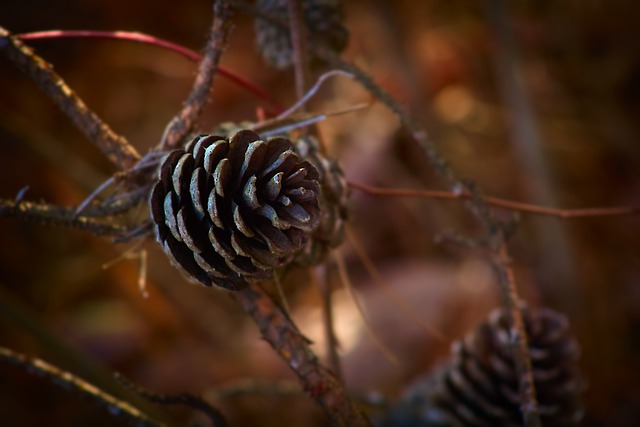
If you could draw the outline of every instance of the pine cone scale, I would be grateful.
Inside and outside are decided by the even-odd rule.
[[[197,167],[194,171],[192,175],[190,187],[190,195],[193,202],[193,208],[195,209],[195,213],[199,221],[203,220],[206,214],[206,197],[207,177],[206,173],[202,167]]]
[[[178,203],[173,201],[177,198],[173,193],[167,193],[164,199],[164,208],[165,224],[173,236],[177,241],[183,241],[179,231],[177,223],[177,219],[175,213],[175,209],[174,205]]]
[[[245,212],[245,214],[242,213],[239,206],[233,202],[232,203],[233,219],[233,223],[238,231],[246,236],[251,238],[255,236],[255,234],[250,228],[245,221],[245,215],[250,217],[249,213]]]
[[[243,199],[247,206],[253,210],[258,209],[261,205],[258,199],[257,179],[255,175],[252,175],[247,181],[242,191]]]
[[[216,140],[217,137],[206,137],[201,141],[201,144],[196,144],[194,149],[199,149],[197,152],[197,160],[204,147],[203,166],[207,173],[214,174],[215,169],[223,159],[227,156],[229,149],[228,143],[224,140]]]
[[[282,188],[284,172],[278,172],[265,183],[264,191],[265,189],[264,196],[266,201],[273,202],[276,198],[281,192]],[[286,183],[289,185],[293,185],[292,183]]]
[[[239,182],[244,182],[251,176],[258,172],[263,163],[266,153],[266,144],[262,141],[257,141],[250,144],[247,149],[239,176],[240,178]]]
[[[173,190],[181,202],[191,186],[190,180],[195,164],[193,157],[188,153],[184,153],[179,159],[173,171],[172,178]]]

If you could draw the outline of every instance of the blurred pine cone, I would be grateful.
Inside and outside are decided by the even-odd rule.
[[[303,250],[298,253],[295,259],[297,263],[304,266],[315,265],[323,261],[330,250],[341,244],[344,238],[344,224],[348,217],[348,208],[349,188],[340,165],[335,160],[325,157],[318,149],[319,144],[313,136],[306,136],[298,139],[294,142],[297,153],[304,159],[310,162],[319,171],[320,193],[319,201],[320,209],[320,215],[319,226],[305,246]]]
[[[259,12],[283,23],[286,27],[281,26],[265,18],[257,17],[255,21],[256,40],[259,50],[268,63],[279,69],[288,68],[292,63],[292,48],[289,28],[287,0],[258,0],[255,5]],[[308,39],[320,42],[338,53],[344,50],[348,42],[348,32],[342,24],[342,9],[340,0],[302,0],[302,8]]]
[[[254,131],[243,130],[234,134],[231,138],[213,135],[199,135],[183,149],[173,150],[165,159],[160,169],[159,179],[151,192],[150,203],[151,216],[155,225],[156,237],[171,260],[190,277],[207,286],[215,285],[234,290],[247,283],[268,279],[275,269],[291,261],[297,252],[301,250],[319,225],[319,193],[318,172],[312,164],[299,158],[290,141],[284,138],[273,138],[263,142]]]
[[[511,349],[508,318],[503,310],[495,310],[484,323],[462,341],[454,344],[452,361],[409,392],[405,398],[391,411],[380,425],[444,427],[468,426],[473,427],[485,426],[514,427],[523,425],[515,364]],[[525,309],[523,314],[529,341],[534,378],[542,423],[545,427],[578,425],[583,413],[580,397],[585,388],[585,382],[578,370],[579,346],[570,334],[566,317],[550,309],[540,309],[536,311]]]

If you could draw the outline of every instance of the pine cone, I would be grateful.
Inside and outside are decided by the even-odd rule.
[[[450,425],[473,426],[522,426],[522,418],[516,371],[509,336],[509,322],[504,310],[494,310],[487,321],[461,342],[455,343],[453,349],[453,361],[441,374],[440,379],[432,390],[431,399],[435,407],[441,410],[452,421]],[[526,330],[528,335],[534,378],[542,424],[547,427],[577,425],[583,414],[579,398],[586,386],[576,366],[580,351],[577,342],[569,333],[567,317],[550,309],[540,309],[534,312],[525,308],[523,314]]]
[[[463,340],[453,345],[453,360],[448,364],[412,388],[399,403],[394,406],[377,425],[382,426],[469,427],[514,427],[523,425],[515,366],[509,341],[509,326],[507,317],[503,311],[498,309],[493,311],[487,320]],[[550,309],[540,309],[533,312],[525,308],[524,321],[529,340],[533,371],[542,424],[546,427],[577,425],[583,414],[580,398],[586,384],[577,368],[579,349],[577,341],[569,334],[567,317]]]
[[[341,244],[344,239],[344,224],[348,216],[348,211],[347,207],[349,195],[349,189],[340,165],[336,161],[326,157],[318,151],[318,142],[312,136],[305,136],[295,141],[295,147],[298,154],[304,159],[310,162],[319,171],[320,193],[319,201],[320,209],[320,215],[319,226],[305,246],[303,250],[298,253],[295,260],[299,264],[304,266],[315,265],[324,260],[329,250]]]
[[[284,69],[292,65],[292,49],[288,21],[288,15],[287,0],[257,0],[256,5],[257,9],[262,13],[283,22],[288,27],[283,27],[267,19],[258,17],[255,22],[256,39],[259,50],[268,63],[279,69]],[[302,7],[307,33],[309,40],[317,40],[338,53],[344,50],[348,42],[348,32],[342,24],[342,8],[339,0],[302,0]]]
[[[274,138],[263,142],[255,132],[244,130],[236,133],[231,138],[213,135],[199,135],[183,149],[174,150],[165,159],[160,169],[159,178],[151,193],[150,209],[158,240],[174,263],[190,277],[207,286],[214,284],[232,290],[238,289],[248,282],[256,282],[270,277],[275,269],[291,261],[295,255],[307,242],[319,224],[319,175],[315,167],[295,154],[291,141],[284,138]]]

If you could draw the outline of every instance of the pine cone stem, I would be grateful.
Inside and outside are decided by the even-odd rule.
[[[232,294],[247,313],[251,315],[264,337],[299,378],[305,392],[323,407],[333,424],[341,426],[370,426],[369,421],[348,396],[342,385],[334,373],[320,364],[317,357],[309,347],[309,340],[302,335],[284,312],[262,288],[259,284],[250,284],[246,287]]]

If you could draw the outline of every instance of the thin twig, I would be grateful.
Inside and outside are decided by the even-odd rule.
[[[322,304],[322,310],[323,326],[328,363],[340,381],[344,381],[340,359],[338,352],[339,344],[335,329],[332,299],[333,283],[333,275],[335,267],[329,258],[322,267],[318,266],[311,272],[312,280],[320,292]]]
[[[316,94],[318,90],[327,79],[340,75],[341,76],[349,77],[353,78],[353,75],[342,70],[331,70],[325,73],[324,73],[318,78],[313,86],[307,91],[303,95],[299,96],[298,101],[293,105],[289,108],[278,115],[275,119],[282,119],[289,116],[294,112],[299,109],[304,112],[303,108],[307,101]]]
[[[231,14],[229,2],[225,0],[216,0],[213,9],[214,16],[209,38],[203,59],[200,63],[192,90],[179,113],[171,120],[166,128],[160,144],[160,151],[175,148],[191,131],[200,117],[209,97],[220,59],[231,24],[230,18]]]
[[[297,329],[282,310],[264,290],[258,284],[252,284],[241,290],[233,293],[234,297],[253,318],[257,324],[263,336],[287,364],[298,376],[306,393],[317,401],[324,409],[334,424],[345,426],[370,426],[369,422],[347,395],[336,375],[320,364],[316,356],[310,349],[307,339],[299,333]]]
[[[141,158],[132,168],[116,173],[104,181],[86,198],[81,202],[76,211],[76,215],[85,214],[90,210],[92,216],[100,216],[98,212],[102,212],[115,208],[123,209],[128,206],[132,207],[150,192],[150,179],[155,173],[158,165],[166,153],[154,151],[150,151]],[[92,202],[109,187],[117,183],[124,184],[127,189],[133,187],[130,191],[123,192],[97,205],[92,206]],[[107,212],[101,216],[109,215]],[[132,184],[137,181],[137,184]]]
[[[178,44],[140,32],[114,31],[78,30],[50,30],[18,34],[14,37],[16,37],[22,40],[40,40],[56,38],[91,38],[110,39],[132,41],[144,44],[160,47],[177,53],[194,62],[199,62],[203,59],[202,55],[190,49]],[[266,91],[250,81],[237,74],[237,73],[219,65],[217,70],[220,75],[230,80],[241,87],[252,93],[257,97],[267,102],[277,111],[282,110],[282,106],[269,95]]]
[[[266,137],[280,134],[284,134],[292,130],[308,126],[326,119],[330,117],[334,117],[340,115],[347,114],[367,108],[372,105],[368,103],[362,103],[339,110],[316,114],[312,113],[299,113],[286,118],[277,118],[257,123],[249,128],[260,134],[262,137]]]
[[[120,384],[133,391],[140,396],[152,402],[163,406],[178,405],[185,406],[202,412],[211,420],[213,427],[225,427],[228,425],[224,417],[221,412],[203,399],[197,396],[188,393],[170,394],[159,394],[148,390],[134,383],[117,372],[114,377]]]
[[[108,413],[125,421],[133,426],[140,427],[151,427],[162,426],[163,424],[152,419],[130,404],[114,397],[90,383],[41,359],[29,357],[4,347],[0,347],[0,360],[6,362],[19,366],[25,369],[30,373],[45,378],[60,387],[80,394],[87,397],[102,407],[106,409]]]
[[[52,65],[37,55],[19,39],[11,34],[5,29],[0,26],[0,48],[17,66],[22,71],[34,79],[40,87],[66,115],[70,117],[78,129],[119,169],[123,170],[133,166],[140,156],[136,150],[124,137],[117,134],[93,112],[86,105],[53,69]]]
[[[144,185],[140,187],[127,192],[117,194],[101,201],[101,202],[87,206],[81,213],[87,217],[101,217],[112,216],[122,214],[141,204],[148,197],[149,191],[148,186]],[[75,215],[78,215],[79,208],[76,209]]]
[[[385,294],[388,300],[414,321],[418,325],[420,326],[427,335],[441,342],[445,342],[446,338],[441,331],[425,322],[412,307],[399,296],[393,289],[390,283],[384,279],[372,260],[368,255],[349,225],[345,225],[345,230],[346,236],[357,255],[370,276],[375,281]]]
[[[13,217],[24,220],[34,221],[43,224],[75,228],[89,231],[95,235],[110,236],[124,236],[131,232],[135,227],[129,227],[117,224],[107,220],[99,220],[84,216],[76,216],[74,207],[70,208],[44,203],[40,203],[22,200],[18,203],[13,200],[8,200],[0,199],[0,218],[7,217]]]
[[[640,207],[626,206],[592,208],[566,209],[546,207],[499,198],[491,196],[484,196],[484,199],[488,205],[531,214],[555,217],[562,219],[568,219],[594,217],[633,215],[640,214]],[[465,200],[470,198],[471,194],[467,191],[459,192],[453,192],[433,190],[419,190],[395,188],[384,188],[372,186],[365,184],[348,181],[350,187],[372,196],[395,197],[414,197],[434,199]]]
[[[401,365],[398,358],[393,352],[382,340],[376,333],[372,327],[370,322],[367,318],[364,308],[358,297],[356,296],[354,288],[349,276],[347,270],[343,255],[336,250],[332,253],[342,285],[353,302],[356,308],[358,313],[362,319],[365,331],[375,346],[385,358],[389,362],[397,366]]]

